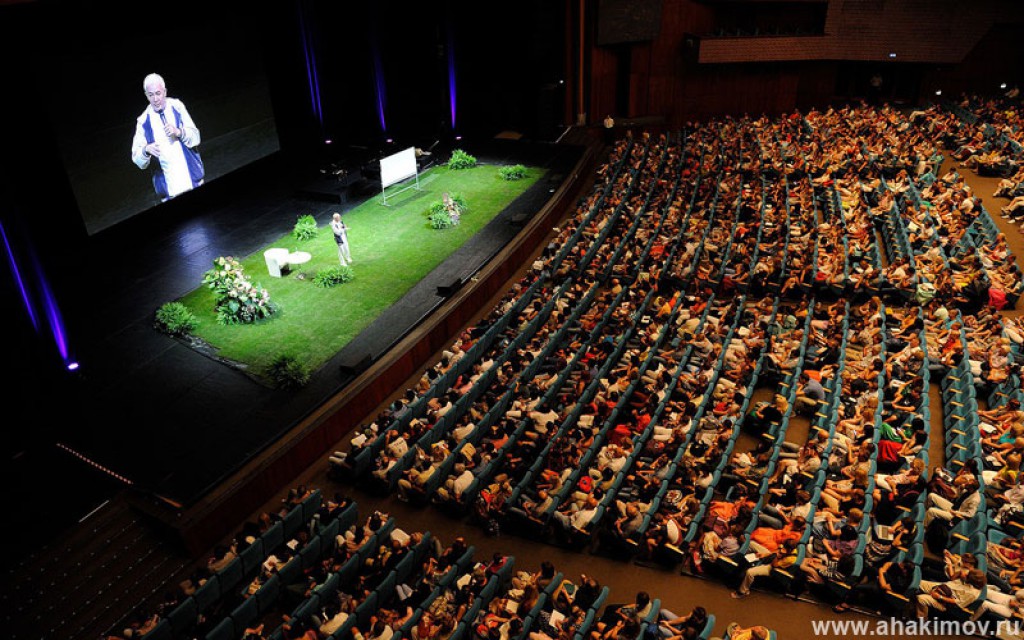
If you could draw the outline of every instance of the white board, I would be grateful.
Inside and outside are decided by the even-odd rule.
[[[417,169],[415,151],[414,147],[409,148],[380,160],[382,189],[416,175]]]

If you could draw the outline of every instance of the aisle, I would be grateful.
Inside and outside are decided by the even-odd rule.
[[[992,177],[982,177],[957,163],[946,153],[946,158],[939,170],[939,176],[957,167],[957,169],[976,196],[980,198],[984,207],[1000,230],[1006,235],[1008,245],[1013,253],[1019,260],[1024,258],[1024,231],[1016,224],[1009,220],[1002,218],[1000,209],[1008,203],[1010,199],[1003,197],[992,197],[998,186],[1000,178]],[[1024,301],[1015,309],[1006,309],[1002,313],[1009,317],[1016,317],[1024,313]]]

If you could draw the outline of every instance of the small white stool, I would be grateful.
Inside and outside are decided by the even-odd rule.
[[[265,251],[264,255],[268,271],[271,276],[279,278],[282,277],[282,271],[288,264],[288,257],[290,252],[284,248],[272,248]]]

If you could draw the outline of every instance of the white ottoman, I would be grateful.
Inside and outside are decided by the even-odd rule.
[[[279,278],[282,277],[282,271],[288,264],[289,250],[284,248],[272,248],[265,251],[264,255],[268,271],[271,276]]]

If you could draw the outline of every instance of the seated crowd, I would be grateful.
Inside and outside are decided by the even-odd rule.
[[[375,511],[338,534],[320,559],[295,577],[271,603],[258,602],[259,614],[240,627],[235,602],[261,599],[259,592],[247,587],[229,595],[196,620],[187,637],[216,638],[225,622],[243,640],[311,640],[344,639],[361,640],[475,638],[482,640],[567,640],[575,636],[600,639],[636,638],[648,630],[677,638],[708,637],[716,619],[698,606],[686,617],[660,609],[660,601],[641,591],[627,604],[605,604],[611,590],[592,575],[566,576],[547,560],[532,570],[516,569],[514,558],[497,552],[488,558],[475,558],[474,548],[464,537],[456,537],[446,546],[426,531],[403,532],[387,514]],[[158,637],[153,627],[138,623],[109,639]],[[264,583],[279,573],[277,564],[265,563],[255,579]],[[355,504],[347,501],[333,506],[344,510]]]
[[[978,198],[956,170],[939,175],[943,147],[963,156],[961,119],[937,107],[906,117],[894,110],[861,105],[785,117],[713,121],[688,128],[678,136],[620,140],[597,175],[597,183],[526,275],[481,323],[463,333],[425,377],[331,460],[343,474],[363,447],[376,446],[371,470],[385,489],[470,513],[493,534],[505,527],[561,544],[633,554],[642,562],[687,561],[695,572],[719,571],[744,597],[760,577],[782,585],[792,594],[811,589],[838,609],[883,601],[909,615],[944,611],[953,601],[991,615],[1019,583],[1019,527],[993,543],[1000,572],[959,575],[957,585],[936,586],[923,553],[925,531],[944,525],[957,533],[941,551],[955,553],[976,530],[953,529],[989,511],[993,531],[1017,517],[1024,494],[1016,480],[1024,449],[1024,414],[1019,408],[1021,326],[1003,314],[1024,288],[1015,258]],[[942,466],[929,463],[928,379],[957,379],[961,369],[970,373],[971,393],[989,402],[976,445],[967,442],[953,475],[976,464],[975,478],[940,491]],[[792,416],[806,416],[812,427],[803,441],[786,439]],[[393,486],[385,478],[404,455],[407,463]],[[988,160],[973,152],[962,159],[969,168]],[[967,395],[946,398],[950,412]],[[772,392],[763,402],[752,401],[761,389]],[[472,364],[457,365],[476,346]]]

